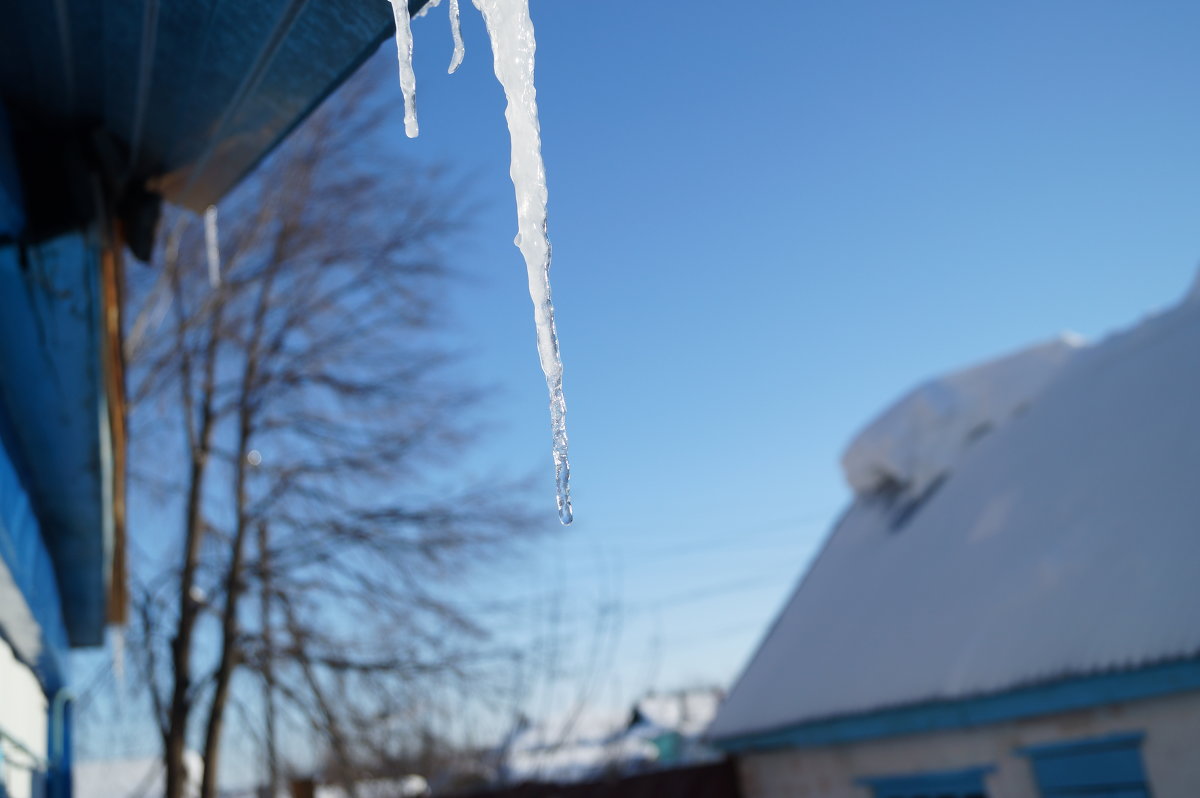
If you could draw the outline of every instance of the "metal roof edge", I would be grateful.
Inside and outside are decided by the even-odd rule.
[[[387,41],[395,35],[394,21],[381,30],[347,67],[287,125],[255,159],[227,186],[222,195],[226,195],[238,186],[251,174],[307,119],[339,88]],[[161,187],[177,184],[185,185],[190,182],[192,171],[197,165],[193,163],[178,172],[159,176],[156,180]],[[430,0],[408,0],[410,17],[415,18],[424,10]],[[188,203],[185,191],[176,201],[199,213],[204,209]]]
[[[1130,670],[1073,676],[981,696],[945,701],[934,701],[844,716],[804,722],[775,729],[711,739],[713,746],[728,753],[738,754],[843,744],[904,735],[967,728],[1162,696],[1200,689],[1200,657],[1195,657],[1150,665]]]

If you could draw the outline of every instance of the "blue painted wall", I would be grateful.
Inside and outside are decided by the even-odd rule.
[[[47,591],[55,592],[53,611],[44,611],[56,618],[49,634],[65,624],[70,642],[76,645],[100,644],[103,638],[111,545],[111,515],[107,510],[111,472],[102,364],[99,242],[83,232],[73,232],[32,247],[18,243],[25,222],[6,116],[0,108],[0,444],[4,455],[0,470],[0,516],[10,525],[6,532],[10,570],[19,576],[31,606],[45,606]],[[42,574],[48,561],[55,580]]]
[[[106,499],[111,472],[100,338],[99,246],[82,233],[71,233],[35,246],[0,245],[0,417],[0,441],[28,497],[56,574],[68,637],[72,645],[96,645],[103,642],[112,530]]]

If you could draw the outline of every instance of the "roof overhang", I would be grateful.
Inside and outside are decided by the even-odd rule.
[[[0,223],[0,291],[0,442],[14,457],[53,562],[70,642],[76,646],[102,642],[105,617],[119,622],[123,618],[124,398],[120,337],[121,250],[124,243],[141,259],[149,258],[162,198],[198,211],[218,201],[265,157],[394,32],[393,13],[387,0],[258,0],[246,4],[210,0],[97,4],[89,0],[16,3],[0,28]],[[409,0],[410,13],[417,14],[428,0]]]
[[[0,95],[14,122],[22,164],[32,164],[38,175],[23,167],[34,227],[52,235],[79,224],[79,216],[96,211],[88,195],[64,204],[60,185],[40,186],[48,173],[64,171],[63,152],[101,173],[117,204],[132,217],[141,214],[145,193],[198,211],[220,200],[395,31],[387,0],[265,0],[234,3],[211,0],[177,3],[143,0],[139,3],[97,4],[88,0],[58,0],[54,2],[19,2],[7,15],[0,32]],[[410,13],[417,13],[428,0],[409,0]],[[63,206],[77,206],[67,215]]]

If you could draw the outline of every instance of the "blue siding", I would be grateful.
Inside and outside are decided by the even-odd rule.
[[[71,645],[95,645],[103,642],[112,532],[107,502],[111,492],[111,466],[102,364],[98,245],[83,233],[71,233],[21,251],[16,245],[0,245],[0,416],[0,440],[24,488],[55,570],[64,619]]]
[[[48,695],[52,695],[66,682],[67,637],[60,606],[58,589],[53,566],[27,495],[5,450],[0,445],[0,556],[22,594],[41,630],[40,650],[34,657],[14,645],[15,653],[35,670]],[[12,607],[0,608],[0,636],[8,637],[3,627],[4,611],[14,611]]]
[[[1200,660],[1191,659],[1131,671],[1073,678],[977,698],[924,704],[801,724],[776,730],[716,740],[717,747],[730,753],[838,744],[908,734],[965,728],[1082,709],[1200,689]]]

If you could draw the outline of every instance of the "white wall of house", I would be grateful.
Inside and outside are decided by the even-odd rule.
[[[0,739],[0,753],[4,762],[0,767],[0,778],[10,798],[40,798],[41,775],[30,771],[30,752],[44,763],[47,752],[47,720],[48,702],[33,671],[17,659],[6,642],[0,638]],[[27,754],[21,747],[29,750]]]
[[[970,729],[902,736],[831,747],[795,749],[740,756],[739,769],[745,798],[871,798],[871,790],[856,783],[859,779],[988,766],[996,768],[986,779],[988,798],[1037,798],[1038,794],[1029,760],[1016,749],[1043,743],[1075,740],[1126,732],[1143,732],[1142,759],[1153,794],[1164,798],[1200,796],[1200,692],[1194,692]]]

